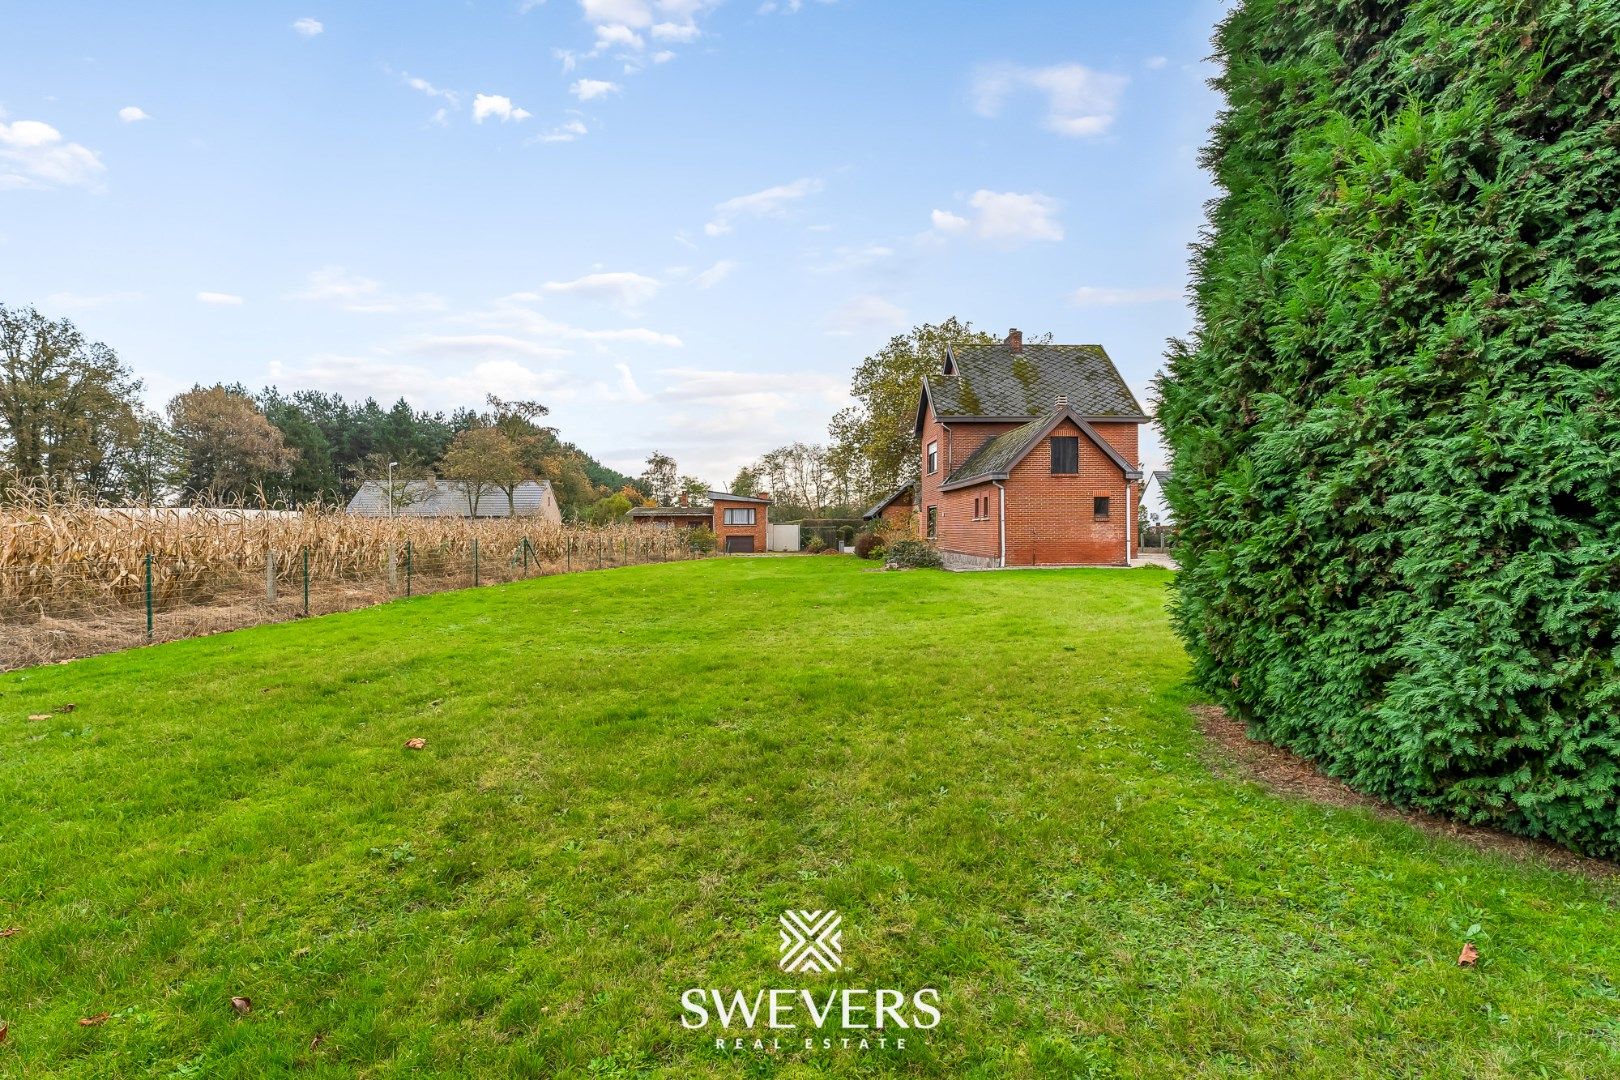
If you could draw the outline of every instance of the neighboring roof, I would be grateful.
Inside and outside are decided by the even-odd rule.
[[[1162,487],[1170,479],[1171,473],[1169,470],[1157,470],[1151,473],[1151,481]]]
[[[712,516],[712,507],[705,506],[671,507],[635,507],[628,512],[629,516],[647,518],[701,518],[708,521]]]
[[[889,496],[879,502],[863,514],[863,519],[869,520],[876,517],[902,497],[910,495],[915,487],[915,481],[908,481]]]
[[[1140,479],[1141,472],[1131,465],[1093,429],[1072,406],[1064,409],[1052,409],[1043,416],[1025,423],[987,441],[973,452],[941,485],[941,490],[949,490],[987,481],[1007,479],[1012,468],[1065,419],[1074,422],[1084,435],[1118,466],[1128,479]]]
[[[710,491],[705,494],[712,502],[719,501],[729,501],[753,503],[761,505],[771,505],[771,501],[767,498],[762,498],[755,496],[741,495],[720,491]]]
[[[967,418],[1025,421],[1046,415],[1059,396],[1066,396],[1071,407],[1082,417],[1146,421],[1146,415],[1101,345],[1026,344],[1017,350],[1004,344],[948,346],[944,372],[925,375],[915,428],[920,432],[925,408],[930,405],[940,419]]]
[[[394,486],[397,493],[403,493],[402,504],[393,510],[393,516],[416,517],[469,517],[465,485],[448,481],[397,481]],[[514,508],[518,516],[544,513],[548,507],[549,481],[525,481],[515,489],[511,508],[504,491],[492,486],[482,487],[476,517],[506,517]],[[366,481],[347,506],[347,513],[368,516],[385,517],[390,515],[387,485],[379,481]]]

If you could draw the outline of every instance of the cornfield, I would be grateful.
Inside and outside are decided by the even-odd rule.
[[[694,557],[688,536],[622,524],[601,527],[561,526],[537,518],[367,518],[328,508],[293,511],[228,507],[104,507],[70,493],[13,489],[0,511],[0,669],[93,653],[150,640],[174,638],[381,602],[396,596],[507,581],[544,574]]]

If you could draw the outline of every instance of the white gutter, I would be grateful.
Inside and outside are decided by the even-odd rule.
[[[999,490],[999,503],[998,522],[1000,538],[999,550],[1000,548],[999,567],[1006,568],[1006,526],[1005,519],[1006,491],[1001,481],[991,481]]]

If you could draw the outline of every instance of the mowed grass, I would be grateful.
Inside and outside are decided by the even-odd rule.
[[[717,560],[581,574],[453,594],[0,676],[0,924],[21,930],[0,942],[0,1073],[23,1076],[511,1076],[1606,1076],[1620,1071],[1620,962],[1614,906],[1620,887],[1480,853],[1362,813],[1288,801],[1213,774],[1187,708],[1184,655],[1166,627],[1164,571],[878,573],[849,558]],[[683,989],[938,987],[943,1021],[899,1050],[797,1049],[804,1032],[785,1032],[782,1050],[724,1050],[680,1024]],[[775,919],[784,908],[842,911],[846,968],[832,977],[777,972]],[[1455,964],[1465,938],[1480,946],[1477,969]]]

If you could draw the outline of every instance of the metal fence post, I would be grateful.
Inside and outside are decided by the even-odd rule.
[[[573,536],[568,536],[565,542],[565,572],[571,572],[571,559],[573,544]]]
[[[276,584],[275,555],[274,550],[268,550],[266,554],[266,583],[265,590],[267,602],[272,604],[276,602],[277,596]]]
[[[479,559],[478,542],[475,537],[472,541],[473,582],[474,587],[479,586]]]
[[[522,539],[523,569],[526,576],[529,568],[529,541],[525,535]]]
[[[303,596],[304,615],[307,617],[310,613],[309,595],[310,591],[309,564],[309,550],[307,544],[302,550]]]
[[[598,541],[598,568],[601,569],[603,567],[604,543],[603,539],[599,534]]]
[[[153,572],[152,563],[153,557],[151,553],[147,553],[145,557],[144,588],[145,597],[146,631],[147,641],[151,640],[153,636]]]
[[[411,541],[407,540],[406,549],[406,593],[408,598],[412,593],[413,569],[413,551]]]

